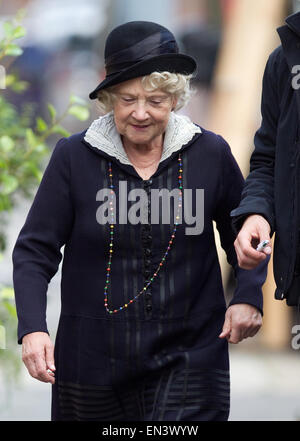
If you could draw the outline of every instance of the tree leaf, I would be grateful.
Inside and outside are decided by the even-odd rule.
[[[23,81],[17,81],[10,86],[13,91],[19,93],[19,92],[23,92],[25,90],[29,87],[29,82]]]
[[[4,193],[0,191],[0,212],[5,211],[9,211],[11,207],[10,198],[6,195],[2,194]],[[6,242],[5,238],[3,234],[0,234],[0,249],[3,250],[6,246]],[[0,185],[1,187],[1,182]]]
[[[16,318],[17,318],[17,315],[15,306],[10,303],[9,301],[5,300],[4,299],[3,304],[7,310],[11,317]]]
[[[73,94],[70,97],[70,104],[77,104],[82,106],[86,106],[87,104],[87,102],[83,99]]]
[[[6,161],[5,163],[5,160],[1,158],[0,159],[0,168],[3,169],[7,169],[8,165]]]
[[[78,105],[73,105],[69,108],[68,112],[69,114],[74,116],[78,119],[82,121],[84,121],[88,119],[89,115],[89,110],[85,107]]]
[[[36,145],[35,150],[36,151],[40,153],[44,153],[48,152],[48,148],[47,148],[46,144],[45,144],[41,142],[40,142]]]
[[[43,118],[39,117],[37,117],[36,120],[36,127],[37,131],[41,132],[40,133],[44,132],[48,129],[48,125],[47,124],[44,120]]]
[[[55,108],[54,107],[51,103],[48,103],[47,105],[48,109],[51,119],[52,123],[54,123],[56,116],[57,113]]]
[[[3,299],[14,299],[14,289],[11,287],[6,286],[8,287],[3,287],[0,291],[0,297]]]
[[[16,56],[22,55],[23,51],[18,45],[11,43],[12,44],[8,44],[5,48],[5,55]]]
[[[16,27],[13,31],[12,37],[15,39],[21,38],[22,37],[26,35],[26,29],[22,26],[20,25]]]
[[[6,86],[8,87],[15,83],[17,80],[16,75],[12,74],[7,74],[6,77]]]
[[[0,137],[0,145],[3,151],[6,152],[10,151],[14,148],[15,144],[13,139],[10,137],[6,135],[4,135]]]
[[[54,125],[51,130],[52,133],[56,133],[61,135],[65,137],[69,137],[70,136],[70,132],[69,132],[60,125]]]
[[[3,27],[5,34],[7,38],[11,38],[13,34],[14,28],[13,24],[9,21],[7,21],[3,23]]]
[[[7,174],[2,174],[1,178],[1,182],[2,181],[0,185],[1,189],[1,193],[4,195],[6,195],[10,194],[14,191],[15,191],[18,186],[18,182],[17,178],[11,175]]]
[[[27,128],[26,131],[26,138],[28,143],[30,147],[35,147],[38,143],[38,142],[34,133],[32,129],[31,128]]]
[[[29,171],[31,175],[36,177],[39,183],[42,177],[42,173],[39,169],[37,165],[34,161],[25,161],[23,165],[23,168],[28,171]]]

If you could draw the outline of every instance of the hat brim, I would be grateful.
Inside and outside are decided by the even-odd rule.
[[[196,69],[197,65],[195,60],[190,56],[183,54],[163,54],[139,62],[121,72],[107,76],[89,95],[89,99],[96,99],[98,91],[125,81],[142,76],[150,74],[155,71],[161,72],[166,71],[173,73],[179,73],[188,75],[193,73]]]

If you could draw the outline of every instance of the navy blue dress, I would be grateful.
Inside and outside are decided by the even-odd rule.
[[[202,133],[195,134],[191,141],[160,163],[158,169],[149,180],[143,180],[131,165],[123,164],[115,158],[94,147],[84,140],[85,131],[60,140],[54,150],[24,225],[18,237],[13,253],[15,294],[19,322],[18,329],[18,343],[26,333],[37,331],[48,332],[46,321],[46,297],[48,283],[57,271],[62,256],[61,249],[64,244],[61,287],[61,312],[55,344],[56,381],[52,391],[52,420],[115,421],[181,421],[224,420],[228,418],[230,403],[230,384],[227,340],[217,338],[222,329],[226,308],[219,264],[214,237],[213,220],[217,225],[222,245],[235,272],[237,283],[232,303],[249,303],[262,310],[262,295],[261,288],[266,276],[266,264],[261,264],[256,270],[246,271],[238,268],[233,244],[234,236],[231,226],[230,211],[239,204],[244,179],[223,137],[202,129]],[[204,189],[204,221],[202,234],[186,234],[186,227],[192,227],[184,220],[178,227],[172,248],[161,271],[146,292],[124,310],[110,315],[103,306],[109,248],[109,224],[101,225],[95,217],[100,204],[96,197],[98,190],[109,187],[108,162],[112,163],[114,190],[118,201],[120,181],[126,181],[128,192],[133,189],[144,189],[150,199],[151,189],[173,189],[178,187],[178,154],[182,157],[182,171],[183,189],[193,189],[193,204],[195,216],[195,189]],[[117,308],[125,304],[140,291],[159,264],[168,244],[174,224],[172,209],[170,223],[142,224],[116,223],[108,298],[111,308]]]

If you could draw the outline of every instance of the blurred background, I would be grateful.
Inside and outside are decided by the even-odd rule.
[[[220,134],[228,141],[244,175],[248,173],[250,155],[253,149],[253,137],[260,123],[260,104],[262,76],[268,54],[281,43],[275,28],[283,24],[286,16],[300,9],[300,2],[289,0],[155,0],[148,1],[131,0],[8,0],[0,2],[0,65],[5,67],[6,85],[0,77],[0,253],[0,420],[50,420],[51,386],[37,381],[30,377],[21,361],[21,347],[16,344],[16,320],[13,297],[11,252],[26,215],[52,149],[59,138],[85,129],[99,116],[95,102],[89,102],[88,95],[105,75],[103,53],[106,36],[115,25],[134,20],[155,21],[167,27],[175,34],[182,51],[195,57],[198,62],[198,72],[193,82],[194,94],[189,104],[180,111],[205,128]],[[271,261],[269,265],[269,275],[264,287],[264,309],[263,326],[258,335],[230,348],[231,366],[231,407],[230,420],[300,420],[300,349],[292,348],[293,326],[300,323],[300,312],[273,298],[275,289]],[[47,318],[50,335],[54,341],[60,309],[60,269],[49,285]],[[219,253],[228,301],[233,289],[232,274],[226,263],[223,251],[219,247]],[[26,152],[26,164],[15,151]]]

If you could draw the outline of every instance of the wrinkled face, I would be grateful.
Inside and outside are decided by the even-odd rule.
[[[152,141],[159,140],[163,134],[169,121],[170,113],[177,103],[175,98],[159,89],[152,92],[148,92],[142,87],[141,77],[121,83],[115,87],[113,92],[116,96],[113,109],[115,122],[118,132],[128,141],[135,144],[150,144]]]

